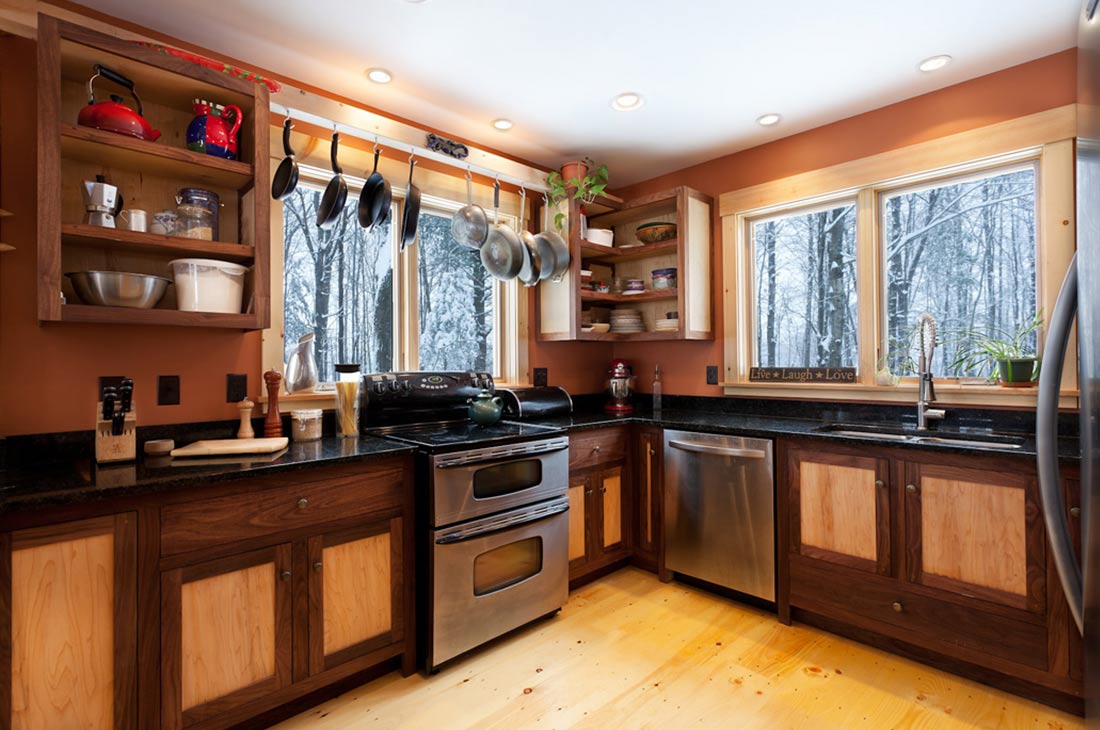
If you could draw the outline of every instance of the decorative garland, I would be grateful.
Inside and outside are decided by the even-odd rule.
[[[136,45],[164,54],[173,56],[224,73],[233,77],[266,85],[273,94],[281,91],[281,85],[273,79],[263,77],[258,74],[228,64],[203,57],[192,53],[150,42],[142,41],[135,41]]]

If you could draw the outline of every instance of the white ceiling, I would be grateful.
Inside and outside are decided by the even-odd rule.
[[[191,0],[169,3],[140,0],[83,0],[86,5],[471,140],[550,167],[584,153],[610,164],[614,188],[853,115],[1074,46],[1078,0],[560,0],[536,3],[532,0],[235,0]],[[613,95],[627,90],[641,93],[647,101],[640,110],[624,113],[609,107]],[[924,75],[915,68],[920,59],[945,52],[955,61],[940,72]],[[390,69],[395,81],[384,87],[367,82],[362,72],[373,65]],[[782,114],[781,124],[765,129],[755,123],[756,116],[772,111]],[[512,118],[516,127],[504,134],[489,127],[494,117]]]

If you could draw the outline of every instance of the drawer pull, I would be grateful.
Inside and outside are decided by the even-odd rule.
[[[323,563],[320,561],[313,563],[313,568],[315,572],[319,573],[322,572],[323,567]]]
[[[903,613],[904,607],[902,603],[896,601],[892,603],[892,610],[898,613]]]
[[[602,450],[602,446],[599,444],[597,444],[592,447],[592,452],[594,453],[598,453]]]
[[[1075,518],[1079,518],[1081,514],[1081,508],[1076,506],[1071,508],[1070,508],[1069,512],[1071,516]]]
[[[919,493],[919,488],[914,484],[907,484],[905,488],[906,492],[910,494],[915,495]]]
[[[283,571],[281,574],[281,579],[284,581],[289,581],[291,577],[291,572],[289,571]]]
[[[875,487],[880,489],[885,487],[885,482],[882,480],[876,480],[875,483]]]
[[[306,509],[309,503],[308,499],[304,498],[300,498],[297,502],[297,507],[300,511]]]

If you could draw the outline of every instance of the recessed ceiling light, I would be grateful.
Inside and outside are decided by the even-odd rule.
[[[392,81],[392,74],[386,69],[375,67],[367,70],[366,75],[372,82],[380,84],[386,84]]]
[[[644,103],[644,99],[640,94],[632,92],[625,92],[618,95],[613,99],[611,104],[614,109],[622,111],[630,111],[640,108]]]
[[[767,113],[757,118],[756,122],[763,126],[772,126],[776,124],[780,121],[781,117],[778,113]]]
[[[918,67],[921,72],[929,73],[941,69],[950,63],[953,58],[949,55],[944,54],[930,57],[925,59],[919,63]]]
[[[514,126],[512,121],[508,119],[503,118],[499,118],[492,121],[492,126],[496,129],[500,131],[505,131],[509,130]]]

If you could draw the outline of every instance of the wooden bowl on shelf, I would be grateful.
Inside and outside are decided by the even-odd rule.
[[[641,225],[635,231],[635,235],[640,242],[647,244],[652,244],[672,239],[676,237],[677,233],[677,224],[664,222],[655,222]]]

